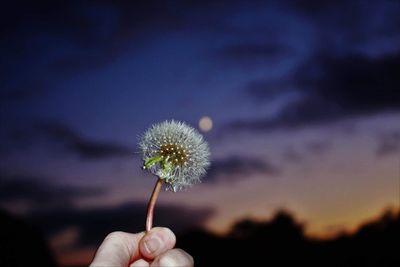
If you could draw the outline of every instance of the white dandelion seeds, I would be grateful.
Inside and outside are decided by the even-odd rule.
[[[159,177],[149,202],[148,206],[146,224],[146,231],[150,231],[152,227],[153,216],[155,203],[161,188],[163,182],[167,185],[166,189],[171,190],[175,192],[188,187],[201,181],[202,176],[204,176],[209,165],[209,149],[201,134],[193,128],[182,122],[172,120],[156,124],[149,128],[141,138],[139,143],[143,156],[143,169],[147,170]]]
[[[144,164],[143,168],[156,175],[164,181],[167,185],[166,189],[171,190],[175,192],[179,190],[184,189],[196,183],[200,182],[202,177],[205,173],[209,165],[209,149],[201,134],[193,128],[182,122],[172,120],[153,125],[142,137],[139,144],[142,151]]]

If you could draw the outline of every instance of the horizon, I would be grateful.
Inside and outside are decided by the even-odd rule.
[[[385,262],[393,264],[397,260],[393,251],[394,247],[390,247],[391,242],[387,239],[394,238],[399,231],[400,221],[400,211],[392,208],[387,208],[380,214],[363,222],[350,232],[344,231],[333,236],[321,237],[307,235],[307,222],[302,221],[291,212],[283,209],[276,212],[271,218],[264,220],[257,220],[253,218],[242,218],[237,220],[226,233],[216,233],[199,226],[177,233],[178,241],[178,246],[187,249],[200,259],[200,266],[209,266],[210,257],[202,257],[203,247],[208,245],[217,246],[214,242],[239,242],[237,246],[242,246],[251,239],[258,243],[252,246],[261,247],[261,240],[272,246],[278,239],[285,238],[278,243],[284,242],[288,247],[300,246],[296,249],[291,247],[287,252],[277,251],[277,253],[293,253],[297,250],[304,250],[311,254],[313,250],[326,250],[328,244],[337,246],[337,249],[343,249],[341,243],[346,242],[362,242],[354,249],[359,253],[363,253],[366,248],[376,247],[374,253],[379,254],[368,261],[368,257],[359,257],[347,251],[351,260],[371,264],[370,260]],[[43,227],[43,223],[37,218],[31,219],[14,217],[0,210],[0,223],[7,233],[2,233],[3,237],[10,242],[16,242],[20,239],[28,238],[36,247],[31,249],[36,252],[34,262],[42,264],[47,261],[46,265],[53,266],[54,259],[46,255],[47,250],[51,251],[55,257],[58,266],[70,267],[75,266],[86,266],[94,256],[96,247],[87,246],[69,253],[65,253],[74,238],[78,238],[79,234],[73,229],[55,235],[49,234],[53,231]],[[47,245],[37,238],[37,233],[44,232],[48,236],[52,236]],[[346,256],[342,255],[336,261],[329,263],[333,265],[349,263]],[[315,260],[327,260],[322,256],[317,254]],[[120,230],[129,230],[130,226],[126,224]],[[384,240],[383,246],[377,241],[376,237]],[[299,246],[297,238],[302,239],[303,245]],[[311,260],[303,255],[302,262]],[[2,262],[13,264],[4,257]],[[221,254],[230,253],[226,247]],[[272,262],[277,263],[281,261],[275,258]],[[238,260],[244,261],[244,257]],[[42,257],[41,262],[38,254]],[[83,238],[94,238],[89,236]]]

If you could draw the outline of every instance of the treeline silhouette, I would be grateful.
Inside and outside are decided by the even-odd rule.
[[[295,221],[292,215],[285,211],[279,211],[271,221],[265,222],[256,222],[246,219],[235,224],[226,236],[219,236],[203,231],[193,231],[179,237],[177,245],[190,253],[196,259],[196,267],[215,266],[400,266],[400,217],[398,212],[387,211],[378,219],[372,222],[366,223],[353,234],[342,234],[336,238],[328,240],[321,240],[309,238],[304,235],[304,229],[303,225]]]
[[[24,221],[11,215],[4,211],[0,210],[0,267],[40,266],[51,267],[55,267],[56,263],[49,249],[43,234],[39,229]]]
[[[336,238],[328,240],[320,240],[307,237],[304,233],[304,225],[296,221],[291,213],[284,211],[280,211],[270,221],[258,222],[248,219],[237,222],[227,235],[221,236],[200,229],[185,233],[177,237],[177,246],[189,252],[195,259],[196,267],[215,266],[367,266],[400,266],[400,212],[387,211],[380,217],[363,225],[355,232],[351,234],[342,234]],[[42,233],[30,225],[0,210],[0,266],[56,266]]]

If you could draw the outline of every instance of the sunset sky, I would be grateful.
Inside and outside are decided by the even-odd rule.
[[[139,230],[144,224],[144,209],[156,178],[142,171],[137,139],[150,125],[168,119],[182,120],[197,128],[202,116],[211,117],[213,124],[211,131],[203,132],[211,148],[211,168],[201,184],[181,193],[162,192],[155,217],[176,230],[199,225],[222,234],[236,221],[243,218],[268,219],[279,209],[289,210],[305,224],[308,235],[324,237],[355,228],[362,222],[378,215],[386,208],[399,209],[400,198],[400,3],[396,1],[104,1],[90,2],[64,1],[60,4],[50,1],[9,2],[2,11],[0,114],[1,122],[0,207],[31,220],[47,222],[48,238],[62,263],[70,263],[72,259],[85,261],[91,256],[106,230]],[[135,224],[130,228],[122,222],[111,221],[118,214]],[[90,232],[89,217],[101,230]]]

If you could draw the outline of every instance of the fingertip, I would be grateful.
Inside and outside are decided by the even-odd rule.
[[[150,266],[149,262],[146,261],[142,259],[140,259],[136,261],[129,266],[130,267],[148,267]]]
[[[194,261],[192,256],[183,250],[181,249],[171,249],[158,257],[154,260],[150,266],[155,267],[173,267],[177,266],[186,267],[193,267],[194,265]]]
[[[153,259],[159,255],[170,249],[171,249],[175,246],[176,240],[175,234],[169,229],[164,227],[155,227],[148,232],[141,240],[139,244],[139,248],[141,255],[145,258],[149,259]]]

